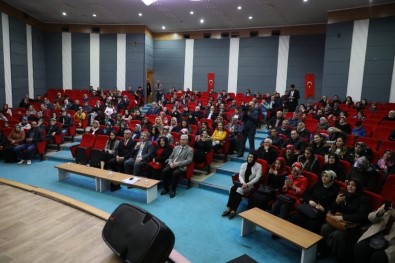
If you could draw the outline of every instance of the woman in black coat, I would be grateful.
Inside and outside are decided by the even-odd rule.
[[[154,159],[153,157],[152,161],[148,162],[147,169],[147,174],[151,176],[148,177],[159,180],[161,174],[161,170],[165,168],[166,164],[166,162],[165,162],[170,156],[172,152],[172,148],[170,146],[168,138],[164,136],[161,136],[158,141],[158,145],[155,150]]]
[[[351,178],[347,184],[347,188],[345,192],[339,192],[329,211],[329,216],[336,221],[344,221],[351,222],[354,226],[343,230],[337,229],[329,223],[325,223],[321,228],[321,236],[323,236],[323,243],[341,260],[345,262],[352,262],[352,254],[353,248],[359,238],[361,231],[361,225],[367,224],[367,216],[371,210],[371,206],[368,198],[363,193],[363,185],[357,178]]]
[[[194,145],[195,152],[194,155],[194,159],[195,163],[201,163],[205,162],[207,153],[212,147],[212,141],[210,136],[208,133],[208,131],[204,130],[201,135],[196,136],[196,141]]]
[[[326,170],[322,172],[321,179],[316,183],[305,191],[303,197],[303,202],[302,206],[309,205],[315,213],[309,214],[303,212],[303,210],[298,210],[296,214],[291,217],[291,222],[318,234],[322,225],[325,221],[325,217],[327,212],[336,198],[339,191],[339,186],[335,183],[336,175],[334,171],[330,170]]]

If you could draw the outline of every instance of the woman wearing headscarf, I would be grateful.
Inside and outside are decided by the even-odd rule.
[[[228,216],[229,220],[235,217],[237,209],[240,203],[243,196],[252,190],[255,183],[259,182],[262,172],[262,165],[256,162],[257,158],[257,154],[250,152],[247,158],[247,162],[242,164],[239,173],[239,182],[236,183],[231,187],[226,209],[222,214],[222,216]]]
[[[111,135],[109,134],[113,131],[112,124],[112,123],[108,121],[109,122],[106,122],[105,126],[102,132],[103,132],[104,135]]]
[[[337,175],[337,179],[343,181],[345,180],[346,175],[344,175],[344,170],[339,160],[339,158],[336,154],[332,153],[330,153],[328,154],[322,169],[323,171],[328,170],[332,170]]]
[[[321,228],[321,236],[323,237],[323,241],[321,249],[329,249],[341,260],[345,262],[352,262],[352,254],[353,248],[360,234],[361,229],[359,225],[366,223],[368,214],[371,210],[369,199],[363,194],[363,187],[361,182],[357,178],[352,178],[347,183],[347,187],[346,192],[340,191],[328,212],[330,217],[336,222],[346,221],[351,223],[353,227],[348,228],[344,230],[339,230],[329,223],[325,223]]]
[[[325,217],[327,212],[336,198],[339,191],[339,186],[335,183],[336,175],[335,171],[329,170],[324,170],[321,175],[321,180],[320,180],[312,186],[308,188],[305,192],[303,196],[303,202],[306,204],[300,204],[303,206],[309,205],[306,209],[311,209],[312,213],[308,213],[311,211],[303,212],[306,210],[298,208],[298,212],[291,217],[291,222],[318,234],[322,225],[325,221]]]
[[[136,124],[134,130],[131,135],[131,139],[136,140],[136,139],[140,139],[141,133],[141,126],[140,124]]]
[[[172,152],[172,148],[170,146],[168,138],[164,136],[159,137],[157,148],[156,146],[155,150],[154,157],[152,161],[148,162],[147,169],[147,174],[151,176],[149,177],[155,179],[160,179],[161,171],[162,170],[164,169],[166,165],[166,161],[170,156]]]
[[[349,174],[346,179],[346,183],[350,178],[357,178],[361,182],[363,187],[370,191],[378,193],[380,188],[380,178],[378,173],[374,167],[373,164],[372,166],[366,156],[362,156],[356,160],[351,170],[350,174]]]
[[[303,195],[308,186],[308,182],[307,178],[302,175],[303,165],[299,162],[295,162],[291,168],[291,174],[287,176],[282,187],[283,194],[289,197],[294,199],[294,203],[287,203],[280,199],[279,199],[273,204],[272,211],[273,214],[283,219],[287,219],[289,215],[289,211],[295,207],[300,204],[300,199]]]
[[[288,174],[285,161],[283,157],[277,157],[273,164],[270,167],[265,184],[267,190],[265,191],[261,188],[253,193],[249,198],[248,203],[249,208],[257,207],[263,210],[267,210],[267,205],[272,201],[274,201],[276,197],[276,193],[280,192],[284,183],[287,174]]]

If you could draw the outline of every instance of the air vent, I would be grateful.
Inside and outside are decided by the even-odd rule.
[[[100,33],[100,27],[92,27],[91,30],[92,33]]]
[[[234,38],[238,38],[239,36],[239,32],[231,32],[231,37]]]
[[[190,38],[190,34],[183,34],[183,38],[185,39],[189,39]]]
[[[203,36],[203,38],[210,38],[211,36],[211,34],[209,33],[204,33]]]
[[[69,27],[62,27],[62,32],[70,32],[70,31]]]
[[[250,33],[250,37],[258,37],[259,33],[258,31],[251,31]]]
[[[278,36],[281,35],[281,31],[279,30],[272,30],[272,34],[270,35],[274,36]]]
[[[229,37],[229,33],[227,32],[222,32],[221,35],[222,38],[228,38]]]

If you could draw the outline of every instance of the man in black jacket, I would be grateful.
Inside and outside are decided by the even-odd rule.
[[[118,146],[115,150],[115,157],[110,160],[108,164],[109,167],[114,171],[118,171],[124,173],[124,162],[130,158],[132,153],[135,146],[135,142],[131,137],[131,131],[128,129],[124,131],[124,139],[119,142]]]
[[[38,125],[36,121],[32,121],[32,128],[29,130],[24,144],[19,145],[14,148],[14,151],[17,155],[19,159],[22,159],[17,163],[19,164],[23,164],[26,159],[27,165],[31,165],[31,161],[34,153],[36,149],[36,142],[38,142],[43,141],[42,130],[38,128]]]
[[[243,107],[243,118],[242,120],[244,125],[242,133],[242,140],[241,140],[239,152],[238,157],[242,157],[244,153],[245,149],[245,145],[248,137],[250,149],[250,151],[255,151],[255,144],[254,144],[257,126],[258,126],[259,112],[257,108],[256,109],[255,104],[252,100],[249,104]]]

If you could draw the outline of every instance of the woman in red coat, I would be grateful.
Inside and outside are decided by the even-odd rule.
[[[147,174],[152,176],[149,177],[160,180],[161,170],[165,168],[166,164],[165,161],[168,159],[172,152],[172,148],[170,146],[168,138],[164,136],[161,136],[158,141],[158,145],[155,150],[155,154],[153,159],[151,160],[153,161],[148,162],[147,171],[148,169]]]

